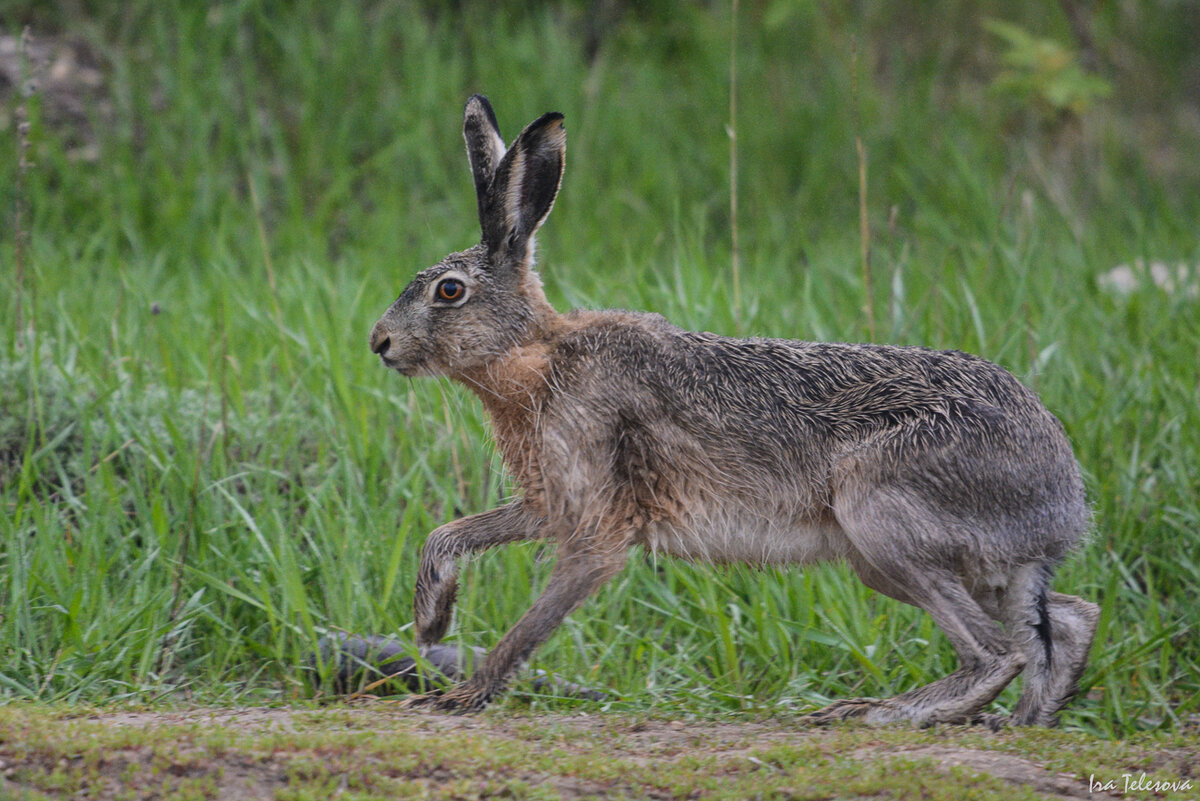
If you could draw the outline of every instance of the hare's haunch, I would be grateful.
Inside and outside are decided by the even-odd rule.
[[[810,716],[817,723],[858,716],[868,721],[958,722],[987,719],[982,709],[1022,671],[1024,690],[1011,718],[1017,724],[1050,724],[1073,693],[1085,665],[1098,617],[1097,605],[1049,590],[1053,569],[1083,536],[1090,520],[1079,469],[1060,424],[1029,390],[999,366],[956,351],[727,337],[681,330],[657,315],[617,311],[557,313],[547,301],[532,265],[534,235],[553,207],[566,161],[562,115],[543,114],[506,149],[488,100],[475,95],[466,106],[464,132],[477,194],[482,242],[419,273],[374,326],[369,343],[385,364],[405,375],[447,375],[475,391],[489,415],[504,462],[523,490],[518,501],[435,529],[425,544],[416,585],[415,618],[419,643],[434,644],[446,633],[456,595],[458,558],[507,542],[542,538],[557,543],[557,561],[545,591],[468,680],[438,696],[417,696],[412,703],[449,711],[481,709],[572,610],[621,569],[632,545],[699,560],[786,564],[845,559],[868,587],[928,611],[956,649],[962,667],[951,675],[892,698],[843,700]]]

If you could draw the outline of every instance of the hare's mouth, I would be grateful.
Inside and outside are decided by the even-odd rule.
[[[391,357],[387,355],[381,354],[380,358],[384,366],[401,374],[407,377],[412,377],[429,374],[429,370],[424,364]]]
[[[419,366],[411,363],[391,358],[385,355],[381,355],[381,360],[385,367],[406,376],[413,376],[418,374],[420,370]]]

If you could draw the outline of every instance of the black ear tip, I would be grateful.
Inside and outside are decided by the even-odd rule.
[[[528,126],[527,130],[532,131],[537,131],[543,129],[552,129],[556,127],[561,130],[565,130],[564,122],[565,118],[563,114],[558,112],[548,112],[539,117]]]

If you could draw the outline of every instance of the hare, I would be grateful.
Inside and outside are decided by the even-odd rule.
[[[955,648],[961,667],[946,677],[887,699],[843,699],[808,716],[813,724],[855,718],[871,723],[1007,722],[982,710],[1023,670],[1026,678],[1011,723],[1050,725],[1075,691],[1097,626],[1098,606],[1048,589],[1055,567],[1084,536],[1090,517],[1077,462],[1059,421],[1010,372],[970,354],[919,348],[735,338],[681,330],[656,314],[577,310],[561,315],[548,303],[533,267],[534,236],[553,207],[566,163],[563,115],[549,112],[534,121],[506,148],[489,101],[476,94],[465,105],[464,138],[475,185],[482,242],[419,273],[371,329],[370,349],[401,375],[448,375],[477,394],[490,418],[504,463],[522,489],[519,499],[433,530],[424,546],[414,592],[417,643],[436,644],[447,631],[457,590],[457,559],[505,543],[535,539],[555,541],[558,558],[543,593],[467,680],[440,693],[412,697],[409,705],[451,712],[478,711],[502,690],[513,673],[568,615],[622,568],[632,546],[696,560],[774,565],[845,560],[868,587],[929,612]]]

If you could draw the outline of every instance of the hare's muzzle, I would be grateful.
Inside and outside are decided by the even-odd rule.
[[[396,343],[391,331],[380,320],[372,329],[369,340],[371,350],[380,357],[384,366],[408,374],[408,371],[403,364],[399,354],[394,352]]]
[[[416,375],[421,369],[421,358],[414,353],[411,340],[402,332],[397,331],[380,320],[371,330],[369,344],[372,352],[379,356],[384,366],[407,376]]]
[[[372,330],[370,336],[370,346],[373,353],[382,356],[392,343],[389,334],[384,330],[382,326],[377,324]]]

